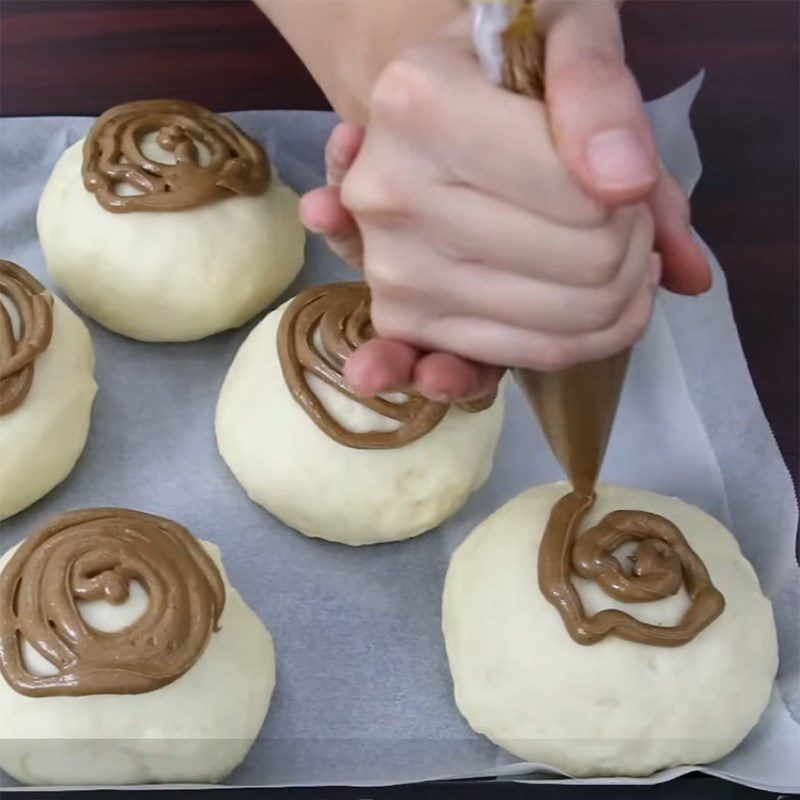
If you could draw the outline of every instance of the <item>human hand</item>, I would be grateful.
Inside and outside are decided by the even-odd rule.
[[[488,85],[473,56],[466,19],[459,20],[431,42],[407,51],[384,70],[373,91],[368,130],[346,124],[333,131],[327,150],[329,186],[306,195],[301,209],[308,227],[326,234],[335,250],[353,263],[363,262],[373,293],[373,320],[379,336],[356,353],[346,365],[347,381],[364,394],[409,387],[435,399],[463,399],[491,392],[505,365],[555,369],[610,354],[632,344],[647,327],[663,261],[663,284],[677,291],[696,293],[707,289],[711,276],[704,256],[690,235],[687,202],[673,180],[661,170],[639,93],[623,62],[618,20],[610,1],[538,4],[547,39],[547,107]],[[661,259],[652,255],[654,232]]]

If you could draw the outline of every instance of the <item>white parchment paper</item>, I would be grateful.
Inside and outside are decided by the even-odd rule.
[[[85,506],[122,505],[172,517],[221,547],[230,578],[271,630],[277,647],[278,683],[267,721],[247,760],[226,782],[230,785],[388,784],[429,779],[499,776],[552,781],[545,766],[521,763],[472,731],[455,708],[440,628],[440,598],[448,557],[471,529],[503,503],[530,485],[562,477],[516,387],[511,387],[507,419],[492,478],[457,515],[435,531],[408,542],[355,549],[304,538],[250,502],[218,456],[213,433],[214,405],[227,367],[252,325],[192,344],[144,344],[122,338],[89,321],[97,355],[98,392],[87,449],[67,481],[36,505],[1,524],[3,551],[56,513]],[[732,527],[774,605],[781,639],[781,670],[772,701],[758,726],[734,753],[703,771],[779,792],[800,789],[798,702],[798,591],[800,575],[793,553],[798,511],[789,478],[752,385],[735,328],[722,272],[715,261],[715,289],[698,300],[663,295],[648,334],[636,349],[604,470],[605,479],[678,496],[703,508]],[[35,234],[34,214],[41,189],[62,150],[87,132],[91,120],[83,118],[4,119],[0,124],[0,246],[3,257],[19,262],[52,287]],[[323,144],[336,119],[327,113],[251,111],[231,116],[267,147],[282,177],[300,193],[323,183]],[[687,113],[699,85],[698,79],[650,107],[665,162],[689,190],[699,178],[700,164]],[[316,237],[309,239],[306,265],[295,287],[353,277]],[[690,767],[666,771],[636,783],[659,782],[694,769]]]

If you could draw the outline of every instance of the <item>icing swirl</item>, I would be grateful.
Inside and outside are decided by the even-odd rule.
[[[6,298],[17,318],[19,331],[17,335],[12,316],[5,304],[0,301],[0,415],[10,412],[22,404],[30,391],[34,375],[34,363],[37,357],[47,349],[52,336],[52,297],[38,281],[21,267],[6,260],[0,260],[0,293]]]
[[[725,606],[724,597],[713,585],[704,564],[675,525],[662,516],[642,511],[615,511],[605,516],[599,524],[578,535],[581,521],[594,504],[595,496],[572,491],[560,499],[553,508],[540,547],[538,564],[539,586],[545,597],[558,611],[570,636],[580,644],[594,644],[609,634],[640,643],[661,646],[680,646],[690,641],[721,614]],[[595,581],[606,594],[627,603],[649,602],[674,595],[683,585],[690,599],[690,606],[678,624],[671,626],[648,624],[619,609],[604,609],[591,616],[586,615],[581,599],[570,579],[571,571],[584,578]],[[613,554],[616,549],[630,541],[638,542],[629,575]]]
[[[424,436],[439,424],[451,406],[446,403],[435,402],[418,395],[407,395],[400,402],[377,397],[365,398],[354,393],[346,383],[342,371],[347,358],[374,335],[369,313],[370,293],[367,284],[362,282],[347,282],[311,287],[298,294],[283,313],[278,332],[278,350],[282,371],[290,392],[316,425],[335,441],[348,447],[362,449],[385,449],[402,447]],[[350,399],[384,416],[399,422],[400,427],[392,431],[353,432],[339,424],[329,413],[308,383],[307,374],[314,375]],[[489,408],[494,397],[460,405],[467,411],[478,411]]]
[[[172,682],[189,670],[203,652],[219,620],[225,601],[225,588],[219,570],[198,541],[184,527],[172,521],[142,512],[115,508],[95,508],[64,513],[25,540],[0,573],[0,671],[14,691],[33,697],[62,695],[135,694],[152,691]],[[114,633],[101,632],[87,625],[78,611],[77,601],[105,600],[117,606],[127,599],[131,579],[140,583],[148,595],[148,608],[137,621]],[[22,656],[23,639],[58,670],[55,675],[40,676],[29,673]]]
[[[83,147],[83,183],[104,209],[117,213],[139,211],[177,211],[238,195],[254,195],[262,193],[268,186],[271,173],[269,161],[263,149],[228,119],[190,102],[173,100],[148,100],[119,105],[107,111],[98,118],[86,138]],[[143,153],[143,138],[155,134],[155,144],[174,155],[175,164],[164,163]],[[127,184],[138,194],[120,194],[120,187]]]

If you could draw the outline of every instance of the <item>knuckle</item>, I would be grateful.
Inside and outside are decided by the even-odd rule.
[[[409,213],[411,204],[408,195],[403,188],[399,177],[384,169],[375,169],[368,164],[361,164],[354,167],[347,173],[341,187],[341,202],[354,216],[404,216]]]
[[[372,324],[377,335],[384,338],[409,341],[414,327],[410,322],[406,315],[401,312],[395,304],[373,295],[370,313]]]
[[[586,313],[588,327],[593,330],[609,328],[619,320],[625,307],[626,297],[615,287],[604,287],[596,291],[593,299]]]
[[[371,98],[370,109],[373,118],[404,121],[426,111],[433,105],[435,89],[430,75],[423,67],[409,60],[400,59],[392,62],[381,72],[375,84]]]
[[[368,276],[373,298],[373,307],[385,299],[389,298],[393,300],[408,300],[415,292],[413,277],[410,270],[394,261],[378,259],[372,259]]]
[[[612,282],[616,276],[624,259],[626,252],[626,241],[620,234],[609,227],[605,227],[593,233],[590,254],[584,272],[584,278],[587,285],[594,287],[602,287]]]
[[[463,235],[459,235],[457,231],[449,230],[440,232],[431,242],[431,244],[438,256],[448,262],[452,262],[469,265],[470,264],[466,239]]]
[[[570,92],[592,92],[609,87],[615,87],[632,83],[632,76],[622,60],[597,53],[587,53],[582,59],[576,60],[562,66],[550,77],[551,83],[557,85],[559,93]]]

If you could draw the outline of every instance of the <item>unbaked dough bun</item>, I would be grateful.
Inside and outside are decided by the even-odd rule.
[[[281,181],[273,165],[267,189],[256,195],[234,194],[180,210],[132,210],[121,213],[107,210],[84,185],[82,174],[84,139],[70,146],[59,159],[41,196],[36,223],[49,270],[54,278],[81,310],[112,331],[143,341],[190,341],[239,326],[276,299],[289,285],[302,267],[305,236],[298,215],[298,196]],[[175,155],[161,147],[150,132],[141,145],[142,153],[160,163],[175,164]],[[128,183],[115,190],[124,197],[134,194]],[[208,160],[207,152],[200,147],[201,164]]]
[[[502,393],[487,410],[471,413],[453,406],[441,422],[421,438],[403,446],[389,449],[357,449],[340,444],[318,427],[291,394],[283,376],[276,343],[280,321],[289,303],[268,314],[241,346],[224,381],[217,406],[216,431],[220,453],[251,499],[297,530],[309,536],[352,545],[359,545],[405,539],[432,529],[457,511],[488,477],[504,417]],[[307,382],[332,417],[349,431],[394,430],[395,422],[345,396],[312,375]]]
[[[225,587],[225,603],[218,625],[198,659],[182,676],[161,688],[138,694],[95,694],[80,696],[28,696],[13,690],[0,674],[0,767],[17,780],[28,785],[109,785],[166,783],[214,783],[224,778],[243,760],[257,736],[265,718],[275,682],[275,657],[271,634],[228,581],[217,545],[200,542],[219,570]],[[103,599],[79,603],[81,616],[96,629],[113,634],[136,621],[146,610],[149,597],[137,581],[130,582],[128,599],[120,605],[111,605]],[[30,647],[24,649],[26,664],[40,675],[53,674],[52,667]],[[1,571],[16,550],[15,546],[0,559]]]
[[[32,380],[26,395],[16,407],[0,415],[0,519],[4,519],[20,511],[45,495],[68,476],[83,450],[89,430],[92,403],[98,388],[93,378],[94,354],[90,335],[85,325],[59,298],[51,296],[52,330],[48,345],[32,362]],[[8,296],[3,293],[1,301],[11,320],[14,338],[19,338],[19,316]]]
[[[555,767],[572,776],[642,776],[673,765],[710,763],[733,750],[757,722],[770,697],[778,662],[776,631],[770,603],[762,594],[756,574],[730,532],[708,514],[675,498],[611,485],[600,485],[596,504],[583,523],[584,530],[617,509],[637,509],[662,515],[676,524],[704,563],[727,604],[723,613],[693,640],[680,647],[646,646],[609,636],[593,646],[579,645],[570,638],[556,609],[545,600],[537,584],[537,552],[552,506],[567,490],[566,483],[539,486],[510,501],[476,528],[454,553],[446,577],[443,601],[443,632],[459,710],[474,729],[521,759]],[[596,584],[573,578],[589,614],[608,608],[619,608],[651,624],[675,625],[689,604],[685,591],[653,603],[622,604],[608,597]]]

